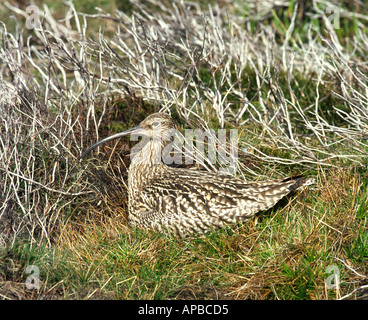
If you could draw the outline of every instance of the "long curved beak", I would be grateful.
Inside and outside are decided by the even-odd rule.
[[[139,125],[137,126],[122,132],[117,133],[106,138],[101,140],[90,147],[81,154],[78,159],[79,160],[82,158],[92,150],[101,145],[102,144],[121,137],[134,134],[142,134],[144,130]]]

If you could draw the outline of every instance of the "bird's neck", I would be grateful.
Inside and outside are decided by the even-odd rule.
[[[151,180],[156,178],[161,175],[163,171],[168,168],[162,161],[162,152],[165,146],[160,140],[152,139],[140,146],[141,142],[134,147],[132,151],[134,155],[129,168],[129,175],[128,180],[129,188],[132,197],[136,197],[133,193],[137,192],[139,193],[144,187],[148,185]]]
[[[164,149],[165,145],[160,139],[151,139],[147,141],[143,140],[134,147],[132,151],[132,155],[131,166],[142,165],[150,166],[161,165],[163,164],[162,157],[162,153]]]

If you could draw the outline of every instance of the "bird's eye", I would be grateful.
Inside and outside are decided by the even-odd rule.
[[[152,124],[153,127],[158,127],[160,124],[160,122],[156,121],[155,120]]]

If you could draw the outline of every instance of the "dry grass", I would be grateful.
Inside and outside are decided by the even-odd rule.
[[[322,177],[313,191],[297,193],[288,203],[257,217],[246,224],[205,236],[189,238],[184,240],[168,239],[158,234],[128,229],[124,219],[124,212],[117,210],[110,217],[87,217],[79,223],[67,223],[60,236],[59,246],[73,253],[73,271],[80,275],[88,276],[89,298],[100,295],[99,287],[109,297],[128,299],[179,299],[331,299],[342,297],[364,282],[354,271],[364,275],[367,265],[353,258],[346,252],[347,248],[354,248],[359,228],[366,228],[366,221],[356,222],[356,214],[362,187],[359,173],[338,170],[327,177]],[[333,264],[338,265],[342,271],[340,290],[335,292],[325,288],[326,267]],[[344,268],[345,262],[352,270]]]

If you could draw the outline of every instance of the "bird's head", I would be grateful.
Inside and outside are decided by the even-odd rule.
[[[103,144],[112,140],[126,136],[131,135],[143,136],[153,140],[164,142],[168,142],[172,138],[175,131],[175,123],[169,115],[165,113],[155,113],[150,115],[145,119],[137,126],[122,132],[120,132],[105,138],[94,144],[81,154],[80,159],[90,152],[90,151]]]

